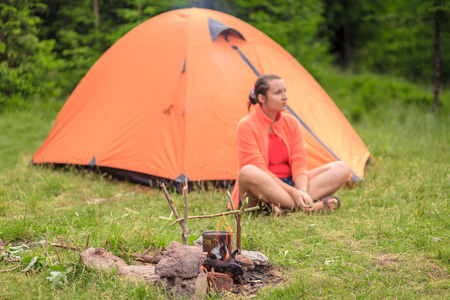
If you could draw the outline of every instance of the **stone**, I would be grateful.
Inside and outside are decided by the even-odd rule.
[[[268,258],[263,254],[259,252],[255,251],[252,251],[242,250],[241,253],[242,256],[246,257],[252,261],[256,268],[257,267],[263,267],[268,266],[269,262]]]
[[[193,242],[195,246],[199,247],[203,247],[203,237],[201,234],[200,237]]]
[[[80,254],[81,259],[85,266],[101,271],[105,271],[110,272],[117,269],[121,267],[127,266],[126,262],[122,259],[110,253],[105,249],[101,248],[88,248]]]
[[[207,291],[207,277],[206,273],[202,272],[200,272],[200,273],[197,277],[196,281],[195,294],[195,298],[193,299],[205,299],[205,298]]]
[[[177,298],[186,298],[190,299],[190,298],[194,297],[196,290],[196,284],[197,278],[190,278],[170,277],[161,278],[167,292]]]
[[[192,278],[197,277],[199,273],[200,268],[202,261],[203,252],[201,248],[195,246],[191,246],[183,245],[177,242],[172,242],[169,246],[167,251],[160,261],[156,266],[156,274],[162,277],[169,277]]]
[[[255,266],[252,260],[247,257],[240,255],[236,255],[235,257],[235,261],[239,263],[245,271],[251,271],[255,269]]]
[[[159,282],[161,278],[160,277],[160,276],[155,273],[155,266],[153,265],[131,265],[129,266],[123,266],[118,269],[117,274],[117,275],[131,279],[133,281],[138,281],[140,280],[150,282]]]
[[[223,290],[232,291],[232,290],[234,286],[233,280],[229,274],[224,273],[212,272],[208,272],[207,275],[207,279],[209,290],[219,291]]]

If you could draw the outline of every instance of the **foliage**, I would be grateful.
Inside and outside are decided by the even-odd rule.
[[[341,0],[337,1],[325,0],[325,9],[326,25],[324,30],[332,45],[332,51],[339,54],[339,62],[345,66],[351,66],[358,70],[387,73],[427,84],[432,83],[434,78],[434,51],[436,22],[440,24],[441,35],[440,40],[441,66],[441,79],[447,83],[450,76],[450,19],[450,3],[446,1],[439,1],[441,5],[436,5],[431,1],[407,0],[381,1]]]
[[[332,58],[328,53],[329,42],[324,38],[318,35],[319,29],[324,21],[322,14],[324,9],[323,5],[320,2],[312,0],[298,1],[286,1],[280,0],[276,1],[258,0],[253,1],[237,0],[235,2],[237,8],[237,15],[272,38],[303,64],[307,69],[312,70],[316,64],[329,64]]]
[[[50,276],[45,279],[49,280],[52,284],[53,286],[57,287],[61,287],[68,283],[68,279],[67,276],[72,270],[72,268],[69,268],[65,269],[58,266],[53,266],[49,268],[49,270]]]
[[[319,69],[315,72],[314,76],[335,102],[347,118],[353,124],[369,117],[373,114],[386,110],[395,110],[402,107],[415,107],[427,111],[431,111],[433,96],[429,88],[425,86],[416,85],[412,84],[404,79],[396,77],[392,75],[385,75],[381,76],[366,72],[357,73],[357,74],[347,71],[339,71],[332,68],[328,67]],[[450,108],[448,101],[441,104],[442,114],[447,114]]]
[[[31,1],[24,0],[5,3],[0,3],[0,76],[2,79],[0,83],[0,110],[8,104],[17,102],[30,95],[57,97],[61,96],[61,89],[56,87],[55,79],[57,71],[62,66],[62,61],[58,59],[52,51],[55,45],[55,40],[39,40],[38,36],[41,19],[33,15],[36,10],[45,8],[46,7],[36,1]]]
[[[20,105],[34,97],[57,98],[69,94],[97,59],[118,39],[136,26],[154,16],[172,9],[197,6],[224,11],[248,22],[271,37],[295,57],[314,75],[322,68],[329,66],[334,60],[357,71],[385,73],[430,85],[434,77],[434,31],[438,23],[441,31],[441,82],[448,85],[450,50],[450,3],[440,0],[432,1],[405,0],[383,1],[340,0],[336,1],[324,0],[319,1],[309,0],[296,1],[288,0],[269,1],[265,0],[172,0],[168,1],[150,0],[76,1],[42,0],[19,0],[0,3],[0,110],[10,106]],[[94,2],[98,2],[98,13],[94,8]]]

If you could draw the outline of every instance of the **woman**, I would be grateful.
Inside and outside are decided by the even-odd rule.
[[[302,209],[308,212],[327,210],[333,211],[339,208],[340,204],[339,199],[332,195],[344,185],[349,177],[350,170],[344,162],[333,162],[309,171],[307,170],[306,155],[306,147],[299,121],[291,115],[284,113],[287,107],[287,100],[286,87],[282,79],[275,75],[264,75],[257,80],[250,96],[249,110],[251,105],[257,105],[256,110],[242,119],[238,125],[236,137],[239,165],[240,170],[233,194],[233,201],[235,205],[239,203],[239,199],[249,198],[248,207],[256,206],[260,200],[273,207],[276,215],[280,209]]]

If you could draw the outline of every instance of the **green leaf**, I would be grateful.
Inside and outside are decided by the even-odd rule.
[[[6,44],[2,41],[0,41],[0,53],[4,53],[6,50]]]
[[[51,282],[53,286],[60,287],[68,283],[67,276],[66,272],[55,271],[51,271],[50,273],[50,277],[45,278],[47,279]]]
[[[30,262],[26,268],[22,270],[22,272],[26,272],[30,271],[33,266],[34,266],[38,259],[38,256],[33,256],[35,257],[31,258]],[[22,259],[23,262],[26,262],[24,261],[28,259]]]
[[[56,265],[52,266],[50,266],[49,269],[51,271],[60,272],[64,272],[65,270],[65,269]]]

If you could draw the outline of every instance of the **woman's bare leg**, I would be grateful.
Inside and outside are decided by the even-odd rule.
[[[249,202],[248,207],[256,206],[258,204],[260,196],[262,201],[268,204],[277,204],[282,208],[292,209],[296,207],[291,196],[271,177],[266,173],[257,167],[252,165],[246,165],[240,170],[238,179],[240,195],[242,200],[246,197],[249,197]]]
[[[331,196],[338,190],[345,185],[350,175],[350,170],[348,166],[343,162],[333,162],[314,169],[309,172],[309,193],[313,200],[317,200],[327,196]],[[317,210],[324,209],[322,201],[314,202],[314,206]],[[337,200],[330,202],[330,207],[333,211],[333,209],[337,208]]]
[[[260,200],[268,204],[278,204],[281,208],[290,209],[297,208],[292,197],[271,177],[263,171],[255,166],[248,165],[243,167],[239,173],[239,187],[241,198],[249,197],[249,202],[248,207],[256,206]],[[310,171],[309,174],[309,193],[314,201],[326,196],[330,196],[346,184],[350,173],[348,166],[342,162],[333,162]],[[318,201],[313,204],[313,211],[320,211],[326,209],[323,205],[322,201]],[[329,205],[331,210],[337,208],[337,201],[330,200]]]

